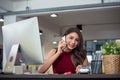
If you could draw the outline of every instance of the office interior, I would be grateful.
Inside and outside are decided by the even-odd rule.
[[[112,40],[120,39],[120,0],[65,0],[67,1],[61,0],[0,0],[0,17],[4,19],[4,21],[1,21],[0,24],[0,59],[2,62],[3,39],[2,36],[2,32],[1,28],[2,26],[22,20],[37,16],[39,21],[39,28],[42,33],[40,36],[41,38],[42,48],[44,56],[45,59],[46,57],[46,56],[52,48],[58,47],[57,46],[58,41],[61,39],[61,38],[65,30],[69,28],[70,27],[75,27],[78,25],[80,25],[84,41],[84,46],[87,52],[89,62],[91,62],[92,58],[91,54],[98,50],[100,50],[100,46],[107,41]],[[55,14],[58,16],[56,17],[50,17],[51,14]],[[49,73],[52,71],[48,72]]]

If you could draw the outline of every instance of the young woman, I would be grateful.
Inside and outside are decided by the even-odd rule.
[[[52,64],[53,68],[53,72],[57,74],[72,73],[78,73],[81,66],[88,66],[88,61],[86,55],[86,53],[83,47],[83,38],[81,33],[79,29],[77,28],[71,28],[67,30],[64,35],[65,37],[65,39],[63,39],[60,41],[59,42],[58,47],[56,49],[52,49],[49,53],[46,60],[45,60],[44,64],[40,65],[38,69],[38,72],[43,73],[47,71]]]

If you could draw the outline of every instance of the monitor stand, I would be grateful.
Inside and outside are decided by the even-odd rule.
[[[5,67],[3,71],[5,73],[9,73],[13,74],[14,66],[16,58],[18,52],[19,46],[19,44],[15,44],[13,45],[12,45],[8,58],[7,62],[6,63]]]

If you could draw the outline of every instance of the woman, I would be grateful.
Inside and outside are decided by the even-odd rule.
[[[52,64],[53,68],[53,72],[58,74],[73,73],[78,73],[81,66],[86,66],[88,65],[88,61],[87,59],[85,50],[83,48],[83,38],[81,33],[79,29],[77,28],[71,28],[67,30],[64,35],[65,36],[65,40],[63,39],[59,42],[58,47],[59,48],[53,49],[51,50],[48,55],[46,60],[45,60],[44,64],[40,65],[38,69],[38,72],[43,73],[47,71]]]

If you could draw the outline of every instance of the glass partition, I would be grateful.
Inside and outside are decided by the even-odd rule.
[[[85,42],[85,46],[87,53],[87,55],[92,55],[93,52],[101,50],[101,47],[105,42],[110,41],[115,41],[117,39],[103,39],[99,40],[86,40]]]
[[[99,40],[86,40],[85,42],[85,46],[87,53],[87,57],[89,64],[90,72],[91,70],[91,61],[96,59],[97,57],[98,59],[96,52],[96,51],[100,51],[101,49],[101,47],[105,42],[110,41],[115,41],[117,39],[103,39]],[[101,58],[100,57],[100,59],[101,59]]]

